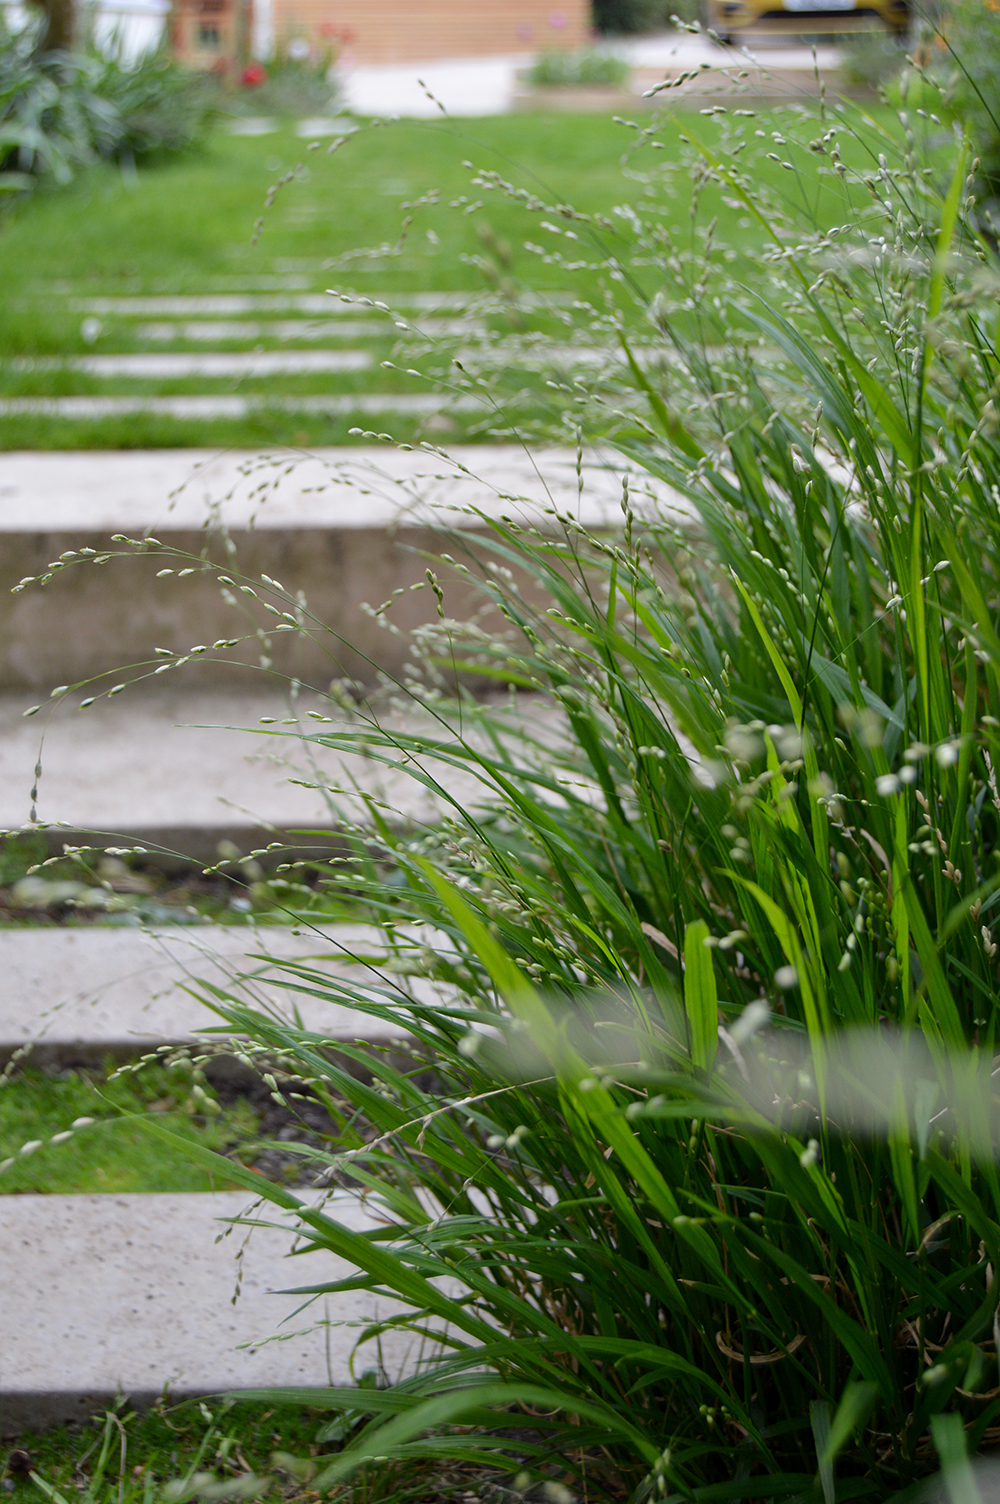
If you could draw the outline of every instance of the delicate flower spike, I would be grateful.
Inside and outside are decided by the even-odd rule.
[[[730,1029],[730,1037],[737,1046],[744,1044],[756,1033],[769,1022],[771,1011],[770,1006],[764,998],[753,1001],[745,1007]]]
[[[819,1143],[815,1138],[811,1138],[806,1148],[799,1157],[800,1165],[804,1168],[809,1168],[817,1164],[820,1159],[820,1147]]]

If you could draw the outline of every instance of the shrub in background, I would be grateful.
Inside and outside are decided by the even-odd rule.
[[[92,89],[116,111],[118,122],[113,154],[118,158],[127,156],[150,159],[191,150],[206,138],[217,112],[212,80],[182,68],[165,47],[144,55],[133,63],[126,62],[119,47],[91,54]]]
[[[267,62],[262,80],[236,90],[220,92],[219,107],[227,113],[239,116],[268,115],[297,118],[307,114],[328,115],[338,108],[339,86],[326,68],[317,69],[293,60]]]
[[[850,88],[877,91],[894,83],[898,78],[905,64],[906,49],[899,38],[886,31],[873,33],[848,33],[841,41],[841,75]]]
[[[0,17],[0,189],[15,193],[30,187],[34,179],[47,178],[64,184],[82,167],[101,159],[124,160],[187,149],[205,137],[213,113],[203,81],[190,75],[162,52],[144,55],[133,64],[126,63],[119,48],[70,53],[45,49],[45,18],[35,15],[15,32]]]
[[[611,35],[640,33],[668,27],[674,14],[686,21],[695,21],[700,13],[700,0],[650,0],[593,0],[592,12],[594,26],[600,32]]]
[[[18,191],[30,185],[33,177],[50,176],[60,182],[66,182],[81,165],[113,150],[118,122],[116,113],[89,85],[86,61],[65,53],[44,51],[44,19],[38,16],[18,32],[11,31],[0,17],[0,182],[6,191]]]
[[[527,74],[527,82],[539,87],[593,86],[624,86],[628,81],[630,69],[626,60],[612,53],[596,49],[585,49],[577,51],[551,51],[540,54]]]

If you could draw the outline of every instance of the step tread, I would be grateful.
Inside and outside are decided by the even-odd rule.
[[[585,455],[585,487],[579,495],[575,449],[528,450],[512,444],[450,447],[448,455],[371,446],[319,448],[307,456],[283,449],[269,452],[190,450],[61,453],[9,452],[4,458],[0,532],[137,532],[155,528],[158,534],[203,527],[212,516],[233,530],[315,527],[382,528],[410,519],[453,527],[476,522],[454,509],[476,507],[493,516],[518,510],[510,496],[524,496],[536,521],[553,505],[590,524],[620,523],[622,475],[630,472],[639,504],[649,477],[635,471],[619,454],[590,452]],[[685,510],[681,499],[660,486],[655,493],[675,510]],[[166,401],[190,402],[202,399],[182,397]],[[98,402],[101,398],[55,400]]]
[[[11,364],[19,372],[72,370],[98,377],[131,377],[144,379],[176,379],[194,376],[215,377],[251,377],[277,374],[297,375],[315,372],[326,373],[367,369],[374,359],[369,351],[315,349],[299,351],[128,353],[57,357],[22,357]]]
[[[189,991],[205,983],[231,992],[237,998],[292,1023],[297,1013],[303,1025],[331,1039],[375,1044],[401,1040],[408,1033],[403,1016],[395,1024],[373,1019],[365,1013],[295,991],[279,967],[283,960],[298,962],[338,980],[370,983],[376,978],[371,968],[347,958],[353,955],[379,963],[391,956],[383,933],[364,925],[330,925],[296,931],[284,926],[220,926],[211,924],[137,929],[102,926],[0,930],[0,1061],[32,1045],[28,1061],[65,1063],[147,1052],[161,1044],[197,1042],[200,1030],[220,1028],[219,1016]],[[414,983],[419,996],[429,1002],[437,995],[428,981]],[[391,988],[395,973],[382,972],[382,986]]]
[[[0,1359],[0,1434],[84,1417],[124,1393],[137,1405],[155,1403],[167,1384],[174,1399],[264,1386],[348,1384],[379,1359],[373,1342],[351,1373],[350,1358],[360,1327],[340,1324],[308,1329],[325,1317],[323,1300],[289,1320],[302,1298],[275,1293],[290,1287],[342,1278],[354,1272],[347,1262],[323,1250],[289,1262],[291,1227],[262,1227],[253,1231],[243,1256],[240,1298],[233,1304],[237,1270],[235,1256],[247,1233],[239,1227],[218,1243],[227,1218],[238,1217],[253,1201],[245,1191],[178,1195],[30,1195],[0,1198],[0,1256],[7,1309],[17,1317],[6,1324]],[[326,1299],[330,1323],[358,1323],[393,1311],[390,1301],[354,1291]],[[420,1356],[418,1338],[388,1330],[380,1336],[381,1358],[390,1378],[412,1369]],[[377,1225],[375,1217],[352,1197],[340,1194],[326,1200],[325,1211],[357,1232]],[[284,1332],[306,1334],[269,1342],[284,1321]],[[265,1204],[266,1219],[281,1222],[280,1209]]]
[[[277,838],[267,830],[336,830],[345,820],[371,824],[365,806],[351,784],[393,812],[415,822],[437,821],[442,804],[403,771],[363,757],[310,744],[307,753],[294,726],[261,726],[262,718],[285,719],[290,707],[277,690],[187,689],[172,686],[156,691],[138,686],[79,710],[69,696],[46,704],[38,716],[24,717],[38,698],[30,694],[0,694],[0,829],[21,828],[30,817],[32,786],[37,787],[37,819],[61,824],[73,831],[128,833],[200,829],[208,833],[203,860],[214,860],[213,831],[260,827],[259,846]],[[323,731],[307,712],[336,713],[323,697],[303,692],[296,703],[303,732]],[[449,774],[449,794],[466,802],[482,799],[481,787],[471,775]],[[431,724],[390,711],[379,718],[383,726],[401,731]],[[323,781],[348,791],[330,795],[304,784]],[[326,729],[346,729],[347,721]]]

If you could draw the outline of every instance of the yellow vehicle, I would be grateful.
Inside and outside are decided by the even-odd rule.
[[[707,25],[725,41],[733,41],[750,31],[760,34],[810,34],[885,29],[900,37],[906,33],[910,24],[910,8],[908,0],[705,0]]]

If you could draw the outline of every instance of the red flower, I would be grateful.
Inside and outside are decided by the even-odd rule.
[[[245,87],[252,88],[258,87],[267,81],[267,70],[259,63],[250,63],[243,71],[241,75],[241,82]]]

